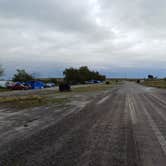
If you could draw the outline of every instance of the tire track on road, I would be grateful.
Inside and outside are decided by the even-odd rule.
[[[165,152],[165,144],[166,142],[164,137],[162,133],[159,129],[156,123],[152,117],[153,112],[148,100],[145,99],[145,95],[144,93],[137,95],[136,95],[135,99],[137,111],[141,116],[141,122],[143,117],[144,118],[143,122],[140,123],[140,129],[144,132],[143,127],[146,129],[144,135],[144,136],[143,135],[138,139],[140,139],[139,143],[140,141],[141,145],[143,141],[146,141],[146,144],[143,143],[144,146],[140,147],[142,148],[141,150],[143,154],[141,155],[142,157],[143,163],[145,163],[145,166],[155,166],[160,164],[160,166],[165,166],[166,159]],[[147,149],[149,149],[148,153],[147,154]],[[145,138],[143,139],[141,137],[143,137]],[[142,123],[144,124],[141,124]],[[148,159],[150,160],[147,160]]]
[[[149,106],[149,102],[145,100],[143,96],[145,94],[143,93],[138,94],[134,95],[134,100],[133,100],[138,119],[137,123],[134,128],[135,128],[135,131],[138,144],[140,152],[141,160],[143,164],[143,165],[148,166],[157,166],[155,165],[165,166],[166,160],[165,153],[164,155],[163,150],[159,141],[159,140],[162,136],[160,135],[158,139],[157,136],[158,133],[155,127],[154,126],[154,121],[151,116],[151,109]],[[153,122],[151,120],[152,118]],[[162,134],[161,131],[160,134]],[[150,119],[149,117],[150,114]],[[148,111],[148,115],[147,113]]]

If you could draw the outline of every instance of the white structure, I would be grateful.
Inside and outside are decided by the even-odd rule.
[[[7,87],[8,81],[0,81],[0,87],[6,88]]]

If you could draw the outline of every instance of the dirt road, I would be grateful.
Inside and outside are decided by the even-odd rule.
[[[1,121],[0,136],[0,166],[166,166],[166,92],[165,90],[146,87],[133,83],[126,82],[121,85],[114,88],[107,92],[100,95],[82,109],[58,112],[50,114],[47,118],[47,125],[35,123],[36,127],[18,126],[12,130],[8,130],[13,126],[6,127],[2,124],[6,122]],[[17,112],[13,117],[17,118]],[[0,115],[4,112],[1,109]],[[48,110],[43,110],[42,114]],[[36,115],[35,110],[32,112]]]

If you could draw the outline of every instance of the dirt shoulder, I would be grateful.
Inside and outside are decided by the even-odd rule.
[[[90,102],[99,96],[103,95],[112,89],[115,84],[106,85],[102,84],[100,85],[79,86],[73,87],[71,92],[60,93],[57,89],[47,89],[32,91],[21,91],[5,92],[0,94],[0,147],[5,144],[17,138],[21,137],[23,138],[28,137],[34,133],[54,124],[62,119],[66,116],[73,112],[77,112]]]
[[[95,97],[97,94],[101,92],[109,89],[113,87],[115,84],[111,83],[113,84],[105,85],[106,84],[86,85],[74,86],[72,87],[72,91],[70,92],[63,93],[59,92],[57,88],[44,89],[40,90],[33,90],[21,91],[1,92],[0,95],[0,102],[1,106],[12,109],[21,110],[19,109],[31,108],[41,106],[47,106],[47,107],[51,105],[62,105],[62,108],[66,103],[70,103],[76,100],[80,101],[84,100]]]

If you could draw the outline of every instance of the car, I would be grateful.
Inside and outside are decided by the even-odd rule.
[[[31,89],[32,89],[31,85],[30,85],[26,83],[21,84],[24,86],[26,90]]]
[[[11,87],[10,89],[15,90],[27,90],[32,88],[30,86],[23,83],[17,82],[12,86]]]
[[[9,80],[6,84],[6,86],[8,89],[12,89],[12,87],[16,84],[14,82],[10,81]]]
[[[47,88],[55,87],[55,83],[46,83],[45,86]]]
[[[24,90],[26,88],[22,85],[17,85],[19,84],[15,85],[10,89],[15,90]]]
[[[90,81],[85,81],[86,84],[98,84],[103,82],[99,80],[88,80]]]

